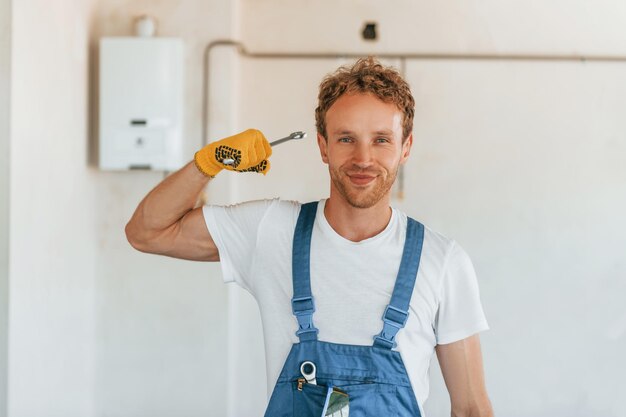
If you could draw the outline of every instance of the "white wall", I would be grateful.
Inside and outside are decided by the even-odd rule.
[[[626,40],[623,36],[623,23],[626,18],[626,6],[620,0],[556,0],[550,1],[534,0],[521,2],[514,0],[473,0],[461,2],[447,0],[434,2],[425,0],[395,0],[391,3],[371,0],[338,1],[330,0],[242,0],[242,25],[241,38],[252,51],[293,51],[387,53],[392,52],[453,53],[584,54],[622,54],[626,52]],[[365,21],[379,21],[380,37],[377,43],[361,41],[361,31]]]
[[[141,198],[163,178],[163,172],[102,173],[94,167],[97,125],[88,117],[97,114],[97,41],[100,36],[130,35],[133,17],[148,11],[159,19],[159,35],[183,37],[186,47],[186,144],[190,159],[200,143],[202,60],[204,46],[214,39],[233,36],[237,3],[225,1],[142,2],[130,1],[89,2],[68,0],[52,5],[37,0],[20,1],[13,9],[13,43],[11,121],[11,266],[9,390],[9,416],[29,416],[226,415],[227,409],[226,359],[228,339],[228,292],[220,282],[219,267],[143,255],[130,247],[124,235],[124,226]],[[229,133],[229,110],[224,117],[213,117]]]
[[[95,356],[94,332],[95,326],[94,304],[96,248],[95,219],[95,172],[86,167],[88,18],[92,2],[58,1],[52,9],[46,1],[13,2],[12,55],[10,214],[11,218],[10,257],[9,406],[9,416],[36,416],[51,415],[84,416],[93,415]]]
[[[7,411],[8,338],[8,318],[9,246],[9,167],[10,160],[9,158],[10,84],[11,49],[10,45],[11,27],[11,0],[0,0],[0,417],[7,417]]]
[[[124,227],[139,202],[148,191],[164,178],[162,172],[136,172],[98,172],[96,201],[96,224],[98,240],[96,303],[96,409],[99,414],[110,416],[193,416],[226,415],[228,411],[228,331],[229,309],[227,288],[222,284],[218,265],[191,262],[143,254],[131,248],[124,235]],[[92,72],[94,76],[97,60],[97,39],[102,36],[132,36],[132,19],[144,12],[153,15],[158,21],[158,35],[182,37],[185,47],[185,147],[189,160],[201,145],[201,109],[204,47],[213,39],[232,38],[235,32],[237,3],[223,0],[205,1],[196,0],[155,2],[149,1],[112,0],[98,2],[92,21]],[[211,134],[219,136],[230,133],[233,112],[226,99],[221,99],[224,108],[217,109],[212,118]],[[225,91],[216,88],[215,93],[223,96],[232,90],[227,56],[220,56],[223,72],[219,74]],[[92,84],[94,110],[96,106],[97,88]],[[228,202],[228,189],[223,194],[221,202]]]

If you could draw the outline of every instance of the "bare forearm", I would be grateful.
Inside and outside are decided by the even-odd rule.
[[[450,395],[452,417],[493,417],[493,410],[486,390],[479,336],[477,334],[449,344],[437,345],[436,350],[443,376]]]
[[[480,404],[476,404],[470,408],[458,411],[453,408],[451,412],[451,417],[492,417],[494,416],[492,407],[489,400],[487,398]]]
[[[451,417],[493,417],[493,409],[489,398],[487,394],[481,369],[478,379],[476,374],[474,377],[468,376],[467,382],[471,382],[464,388],[455,389],[454,396],[451,392]]]
[[[148,239],[152,236],[160,233],[172,226],[188,212],[194,208],[200,194],[210,179],[199,171],[192,161],[179,170],[167,177],[159,184],[141,201],[126,228],[126,233],[129,239],[139,240]]]

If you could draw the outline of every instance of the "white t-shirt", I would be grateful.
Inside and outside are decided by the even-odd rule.
[[[301,203],[274,199],[249,202],[231,206],[204,206],[203,211],[208,229],[219,251],[224,281],[236,283],[251,293],[258,302],[263,326],[269,394],[273,388],[293,343],[297,343],[297,321],[291,312],[292,284],[292,241]],[[372,345],[374,336],[382,330],[382,315],[390,300],[401,259],[406,233],[407,215],[393,208],[389,225],[378,235],[359,242],[348,241],[334,231],[324,216],[325,199],[318,206],[311,242],[311,286],[316,308],[313,320],[319,331],[318,340],[355,345]],[[429,364],[436,345],[457,341],[489,328],[481,306],[476,276],[471,261],[463,249],[453,241],[426,227],[420,265],[406,325],[396,336],[397,349],[401,354],[417,399],[421,408],[429,393]]]

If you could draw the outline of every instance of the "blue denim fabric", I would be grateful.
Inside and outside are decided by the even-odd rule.
[[[409,217],[406,240],[402,259],[392,298],[383,318],[383,330],[374,339],[373,346],[342,345],[317,340],[317,332],[312,319],[315,308],[310,286],[310,244],[317,202],[302,205],[294,236],[293,261],[293,276],[294,296],[292,304],[299,325],[298,334],[300,342],[293,345],[275,386],[264,417],[322,417],[329,387],[338,387],[349,395],[349,417],[420,417],[419,407],[400,353],[394,350],[396,333],[405,326],[408,309],[418,270],[424,234],[424,226]],[[298,382],[301,364],[306,361],[313,361],[317,366],[316,385]]]

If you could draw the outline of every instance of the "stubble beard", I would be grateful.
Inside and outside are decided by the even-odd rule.
[[[372,171],[361,171],[357,169],[349,170],[350,173],[357,173],[371,175],[375,175],[374,184],[370,184],[366,187],[359,187],[354,185],[345,171],[340,168],[336,169],[330,169],[330,177],[336,189],[352,207],[364,209],[370,208],[376,204],[386,196],[392,187],[395,181],[399,167],[399,163],[392,171],[386,171],[382,170],[374,172]]]

